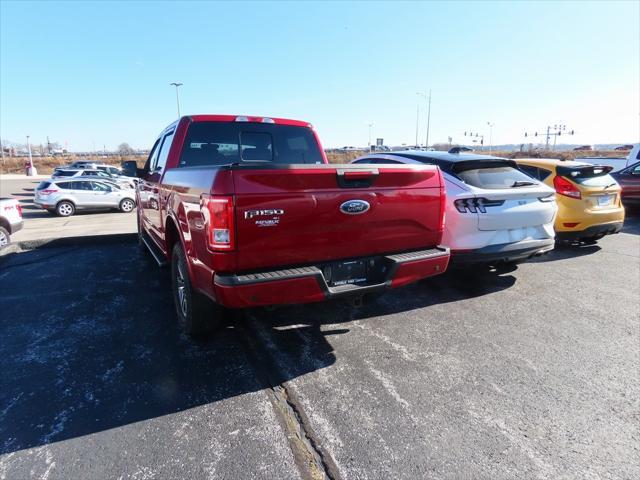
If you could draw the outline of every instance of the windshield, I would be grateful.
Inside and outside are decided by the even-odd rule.
[[[498,189],[515,188],[538,184],[533,179],[518,169],[508,166],[469,169],[461,171],[456,174],[460,179],[466,183],[475,187],[486,189]]]
[[[323,157],[313,132],[309,127],[269,124],[260,124],[241,122],[197,122],[190,125],[178,167],[218,165],[225,165],[241,162],[264,162],[282,164],[323,164]]]

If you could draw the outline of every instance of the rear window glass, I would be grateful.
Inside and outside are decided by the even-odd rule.
[[[57,171],[56,174],[56,176],[60,176],[64,177],[68,176],[72,176],[77,172],[71,171]]]
[[[536,184],[530,176],[519,170],[509,166],[469,169],[455,173],[459,178],[466,183],[475,187],[487,189],[503,189],[521,186],[519,182],[523,184]]]
[[[73,185],[71,185],[75,182],[60,182],[56,184],[59,188],[64,189],[73,189]]]
[[[557,174],[565,177],[578,184],[591,187],[606,187],[616,183],[616,182],[608,173],[612,169],[609,167],[588,166],[583,168],[559,167],[557,169]]]
[[[592,187],[607,187],[615,184],[617,182],[608,174],[587,178],[572,178],[572,180],[581,185]]]
[[[46,181],[42,181],[36,188],[36,190],[43,190],[48,188],[51,184],[51,182]]]
[[[238,122],[199,122],[190,124],[178,167],[221,165],[244,162],[267,162],[281,164],[318,164],[323,163],[322,155],[312,130],[306,127]]]

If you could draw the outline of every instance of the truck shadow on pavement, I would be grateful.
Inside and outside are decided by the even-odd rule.
[[[44,248],[0,258],[0,283],[3,287],[0,299],[0,454],[7,453],[83,436],[178,412],[269,387],[268,381],[256,372],[246,321],[234,322],[206,342],[195,342],[180,333],[177,326],[166,270],[161,270],[133,243]],[[283,381],[335,363],[333,350],[319,330],[312,335],[316,342],[314,362],[294,365],[278,381]],[[268,333],[280,345],[300,345],[299,336],[309,336],[314,327],[304,326]]]

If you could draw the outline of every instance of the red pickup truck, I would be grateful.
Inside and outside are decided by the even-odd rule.
[[[137,188],[139,238],[160,264],[170,264],[176,311],[183,329],[191,335],[205,332],[218,324],[225,309],[311,302],[346,296],[361,297],[397,287],[446,271],[450,250],[439,245],[444,227],[444,183],[439,169],[434,166],[395,165],[329,165],[313,127],[306,122],[274,118],[221,115],[184,116],[166,128],[157,139],[143,169],[135,169],[135,162],[124,162],[124,171],[141,178]]]

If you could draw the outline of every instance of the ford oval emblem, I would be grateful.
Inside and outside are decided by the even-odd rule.
[[[340,205],[340,210],[344,213],[350,215],[356,215],[364,213],[370,209],[370,205],[367,201],[355,199],[353,200],[349,200],[345,202]]]

